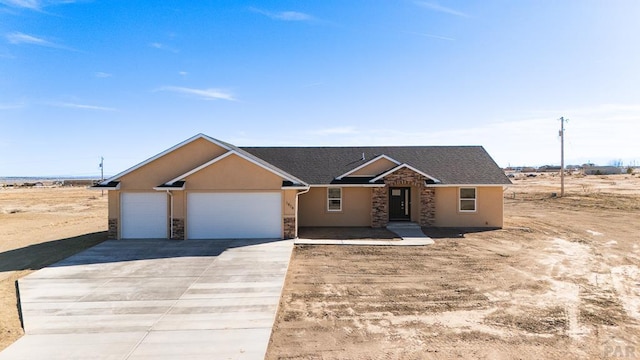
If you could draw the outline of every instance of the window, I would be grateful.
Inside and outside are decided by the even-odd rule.
[[[327,210],[330,211],[341,211],[342,209],[342,193],[341,188],[328,188],[327,195]]]
[[[459,188],[459,210],[462,212],[476,212],[476,188]]]

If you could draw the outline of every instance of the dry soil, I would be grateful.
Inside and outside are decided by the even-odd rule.
[[[472,232],[443,229],[424,229],[435,238],[435,245],[423,247],[299,246],[294,251],[268,353],[267,359],[447,359],[456,358],[513,359],[640,358],[640,178],[636,176],[567,177],[565,198],[552,197],[551,192],[560,193],[559,177],[546,174],[533,178],[518,178],[505,193],[505,228],[501,230]]]

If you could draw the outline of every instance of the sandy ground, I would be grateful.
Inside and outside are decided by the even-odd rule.
[[[88,190],[84,188],[48,188],[14,189],[0,188],[0,351],[23,335],[17,309],[15,280],[45,266],[58,261],[106,239],[107,196],[102,197],[100,191]]]
[[[631,359],[640,357],[640,177],[636,176],[567,177],[567,195],[562,198],[551,198],[550,193],[559,191],[559,178],[547,175],[515,180],[514,185],[505,191],[505,229],[482,232],[465,232],[446,230],[426,230],[436,241],[435,245],[423,247],[297,246],[294,252],[267,357],[273,359],[437,359],[462,358],[509,359],[600,358]],[[0,350],[22,335],[16,306],[15,279],[106,239],[106,199],[99,192],[76,188],[32,189],[0,189]],[[367,231],[363,237],[386,236],[390,234]]]
[[[496,231],[472,232],[424,230],[436,239],[435,245],[425,247],[299,246],[295,248],[268,353],[267,359],[448,359],[453,358],[514,359],[640,358],[640,177],[627,176],[575,177],[567,178],[565,198],[551,198],[551,192],[559,192],[559,179],[548,175],[518,180],[505,193],[505,229]]]

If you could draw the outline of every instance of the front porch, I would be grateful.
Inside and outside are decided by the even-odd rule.
[[[435,222],[435,189],[425,186],[426,182],[430,180],[429,178],[408,168],[402,168],[382,178],[386,186],[373,188],[372,189],[371,226],[374,228],[383,228],[387,226],[390,220],[392,200],[390,189],[407,189],[409,194],[408,198],[409,204],[404,204],[409,215],[406,220],[415,222],[424,227],[433,226]],[[405,192],[400,192],[400,196],[404,196]]]

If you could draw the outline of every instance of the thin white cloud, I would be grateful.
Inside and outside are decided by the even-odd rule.
[[[456,41],[456,39],[454,38],[437,35],[425,33],[410,32],[406,32],[409,34],[417,35],[419,36],[432,38],[441,40],[452,41]]]
[[[319,82],[309,83],[302,86],[304,88],[308,88],[320,86],[324,84],[324,82],[320,81]]]
[[[160,50],[167,51],[174,53],[179,53],[179,50],[167,45],[161,43],[155,42],[149,44],[150,47]]]
[[[23,44],[39,46],[65,50],[76,51],[75,49],[70,48],[63,45],[52,42],[43,38],[32,35],[27,34],[20,32],[14,32],[5,35],[6,40],[11,44],[16,45],[23,45]]]
[[[109,107],[98,106],[82,104],[72,103],[49,103],[49,105],[57,107],[65,108],[78,109],[86,110],[107,111],[117,111],[117,109]]]
[[[188,74],[188,72],[184,71],[179,71],[178,74],[182,76],[187,76]]]
[[[288,21],[312,21],[316,19],[312,16],[303,12],[293,11],[284,11],[276,12],[259,9],[254,7],[250,7],[249,10],[263,15],[275,20]]]
[[[43,46],[54,47],[56,46],[56,44],[35,36],[30,35],[19,32],[14,32],[6,35],[7,41],[12,44],[30,44]]]
[[[11,7],[24,8],[35,10],[37,10],[41,8],[41,2],[37,0],[0,0],[0,4],[6,5]]]
[[[112,74],[103,72],[97,72],[93,75],[98,78],[109,78],[113,76]]]
[[[48,6],[52,6],[56,5],[65,4],[75,3],[77,1],[75,0],[23,0],[0,0],[0,3],[9,7],[16,8],[27,9],[31,10],[40,11],[44,8]]]
[[[463,12],[450,8],[440,5],[434,2],[420,1],[416,1],[415,4],[424,8],[438,12],[444,13],[460,17],[470,18],[471,16]]]
[[[236,101],[236,99],[232,93],[226,90],[222,89],[213,88],[205,89],[199,89],[183,87],[173,86],[162,86],[154,91],[165,91],[174,92],[182,94],[195,96],[202,99],[207,100],[219,100]]]

